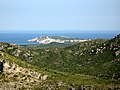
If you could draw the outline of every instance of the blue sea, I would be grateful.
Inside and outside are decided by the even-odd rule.
[[[93,39],[97,38],[110,39],[115,37],[113,36],[115,36],[120,33],[116,32],[93,32],[95,33],[91,32],[58,32],[60,33],[54,32],[56,33],[50,32],[46,32],[48,33],[25,33],[27,34],[21,33],[0,33],[0,42],[5,42],[12,43],[20,45],[35,44],[39,44],[35,42],[28,42],[28,40],[36,37],[45,36],[65,36],[77,38],[88,39]]]

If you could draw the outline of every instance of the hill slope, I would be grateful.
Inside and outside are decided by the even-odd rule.
[[[117,79],[117,81],[120,77],[119,74],[120,76],[120,43],[119,45],[120,39],[120,34],[113,39],[107,41],[103,40],[93,40],[80,43],[78,43],[78,44],[63,48],[59,48],[55,47],[54,48],[38,49],[32,50],[35,52],[34,57],[32,63],[40,67],[45,68],[57,70],[67,72],[76,73],[80,73],[87,74],[95,76],[100,77],[107,79]]]
[[[117,35],[116,37],[110,40],[104,40],[98,39],[84,42],[80,43],[67,47],[62,48],[54,47],[45,48],[41,49],[37,48],[27,49],[29,48],[23,48],[19,46],[6,43],[0,43],[0,47],[1,53],[5,52],[5,56],[1,56],[3,55],[1,54],[0,58],[8,61],[13,63],[13,62],[17,64],[17,66],[25,68],[29,71],[28,72],[32,70],[34,72],[42,74],[40,78],[40,80],[36,80],[37,79],[34,77],[30,76],[31,80],[35,80],[37,81],[34,82],[37,82],[38,86],[41,85],[39,88],[43,88],[43,90],[46,88],[49,90],[48,88],[53,88],[52,90],[56,89],[57,88],[61,90],[68,90],[71,86],[72,88],[74,87],[78,88],[79,86],[83,88],[82,84],[83,85],[91,86],[95,89],[97,87],[107,90],[109,88],[119,87],[120,81],[119,83],[120,77],[120,35]],[[32,87],[29,83],[28,85],[19,88],[38,88],[37,85],[35,84],[34,83]],[[44,81],[44,79],[42,85],[41,84],[41,78],[45,76],[44,75],[49,77]],[[23,74],[26,78],[28,75],[20,73],[19,75],[21,79],[16,81],[21,81],[22,76]],[[2,79],[6,75],[7,75],[8,78],[10,74],[5,74],[1,75]],[[11,81],[5,81],[1,80],[6,83]],[[22,86],[20,82],[19,84]],[[14,67],[14,64],[10,64],[13,65]],[[10,80],[13,79],[12,77]],[[16,77],[16,72],[15,75]],[[31,87],[28,86],[30,85]]]
[[[111,78],[118,79],[119,79],[119,67],[120,61],[119,63],[120,51],[120,34],[113,39],[107,41],[105,40],[93,40],[80,43],[67,47],[64,48],[52,47],[41,49],[38,48],[36,49],[33,48],[31,49],[22,48],[16,45],[12,45],[5,43],[1,43],[1,51],[8,53],[17,57],[19,57],[24,60],[28,60],[26,61],[32,64],[35,65],[36,65],[42,68],[46,68],[56,70],[68,72],[75,73],[80,73],[87,74],[95,76],[102,77],[108,79],[108,78],[113,79]]]
[[[4,90],[8,89],[7,90],[15,89],[19,90],[17,89],[23,89],[27,88],[30,89],[34,88],[39,84],[41,84],[45,82],[48,77],[47,73],[46,75],[45,72],[38,70],[36,67],[26,63],[26,62],[20,60],[12,56],[2,52],[0,52],[0,61],[4,61],[2,60],[6,61],[4,63],[4,67],[3,71],[0,75],[0,89],[6,89]]]
[[[54,71],[56,70],[42,69],[41,69],[37,67],[27,63],[25,61],[21,61],[21,60],[8,54],[1,52],[0,53],[0,61],[5,60],[3,73],[0,74],[0,89],[5,90],[39,90],[67,90],[72,89],[74,90],[75,88],[79,90],[85,88],[87,90],[91,89],[95,89],[100,88],[97,90],[101,89],[116,88],[118,87],[118,85],[114,85],[110,82],[109,81],[105,81],[102,79],[94,77],[88,75],[76,74],[73,75],[69,73]]]

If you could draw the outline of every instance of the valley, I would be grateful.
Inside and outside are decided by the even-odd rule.
[[[120,88],[120,35],[118,35],[111,39],[110,40],[100,39],[89,40],[82,42],[72,43],[63,44],[54,42],[46,44],[32,45],[21,45],[21,46],[13,44],[5,43],[1,42],[0,45],[0,61],[5,60],[4,69],[3,68],[3,73],[0,74],[0,89],[4,89],[9,90],[9,89],[22,90],[53,90],[102,90],[119,90]]]

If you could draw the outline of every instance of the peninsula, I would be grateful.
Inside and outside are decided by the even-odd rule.
[[[42,37],[38,37],[28,40],[28,42],[36,42],[44,44],[48,44],[53,42],[60,43],[75,43],[89,41],[87,40],[78,38],[74,38],[63,36],[40,36]]]

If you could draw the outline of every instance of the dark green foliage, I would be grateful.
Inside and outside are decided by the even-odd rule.
[[[115,57],[113,56],[113,52],[108,44],[108,42],[111,43],[110,39],[109,41],[108,41],[100,39],[95,39],[97,40],[93,40],[81,43],[67,47],[63,48],[51,47],[52,48],[38,49],[33,50],[39,54],[37,55],[35,55],[33,60],[32,64],[38,65],[39,67],[52,69],[65,72],[76,73],[80,73],[92,75],[99,77],[101,77],[107,79],[115,79],[115,76],[118,80],[119,75],[118,75],[120,70],[119,69],[119,63],[117,63],[116,67],[112,62],[111,64],[112,60],[115,64],[115,60],[117,60],[120,58],[117,58],[119,55],[116,57]],[[118,41],[117,38],[114,40]],[[115,69],[117,70],[114,70]]]
[[[49,90],[47,89],[56,90],[67,90],[72,89],[81,90],[79,89],[85,90],[83,89],[90,90],[115,90],[119,89],[120,83],[120,46],[119,42],[120,40],[120,36],[118,36],[113,39],[109,40],[105,40],[99,39],[88,41],[80,43],[66,47],[55,47],[57,46],[52,47],[50,46],[46,48],[40,48],[35,46],[31,48],[26,46],[27,48],[15,45],[13,45],[6,43],[0,43],[0,58],[1,58],[10,62],[13,62],[17,64],[21,67],[36,71],[44,75],[48,75],[47,81],[40,83],[35,82],[32,86],[31,82],[29,85],[33,87],[31,88],[34,90]],[[5,83],[14,82],[19,82],[17,77],[24,77],[26,76],[20,74],[16,74],[12,77],[8,77],[3,72],[1,75],[0,73],[0,78],[1,86],[5,84]],[[19,85],[21,86],[20,90],[25,90],[29,88],[25,87],[24,88],[24,84]],[[28,75],[25,79],[30,78]],[[30,63],[25,63],[28,62]]]
[[[100,77],[106,79],[116,79],[116,80],[120,79],[120,75],[119,77],[120,71],[120,34],[113,39],[109,40],[97,39],[84,42],[73,45],[67,47],[61,48],[54,46],[56,43],[53,44],[53,47],[49,46],[50,44],[47,46],[46,47],[48,48],[39,48],[39,46],[37,45],[33,47],[34,46],[26,46],[27,48],[31,48],[29,49],[23,48],[15,46],[12,46],[13,49],[9,50],[6,48],[11,47],[9,44],[5,44],[5,48],[1,50],[3,51],[11,54],[17,49],[21,50],[21,52],[18,57],[19,57],[26,60],[30,63],[34,65],[41,67],[39,68],[44,68],[56,70],[64,72],[69,72],[73,74],[77,74],[80,73],[84,74],[89,75]],[[3,46],[2,44],[1,46]]]
[[[65,42],[67,43],[61,43],[53,42],[49,44],[42,44],[28,45],[21,45],[21,47],[32,49],[39,49],[53,47],[57,47],[62,48],[67,47],[76,43],[71,43]]]

